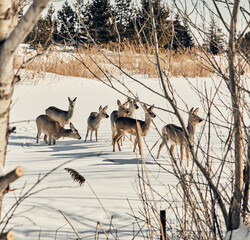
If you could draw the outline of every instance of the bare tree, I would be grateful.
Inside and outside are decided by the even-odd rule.
[[[238,229],[242,212],[242,200],[244,196],[246,200],[249,193],[243,194],[243,166],[246,149],[247,136],[248,132],[245,121],[244,112],[248,115],[249,104],[244,103],[244,94],[248,93],[244,86],[244,76],[242,76],[242,68],[248,61],[240,52],[239,45],[250,23],[246,19],[244,28],[240,34],[240,39],[236,35],[237,23],[239,11],[243,11],[239,0],[232,3],[224,2],[224,7],[228,10],[230,18],[230,24],[229,26],[222,13],[218,4],[223,4],[222,2],[212,1],[214,5],[214,9],[202,1],[208,12],[221,21],[228,34],[227,43],[227,66],[223,67],[217,58],[207,52],[200,39],[204,40],[207,36],[207,32],[191,19],[186,7],[188,3],[182,5],[182,1],[174,1],[177,12],[184,19],[193,35],[200,50],[196,54],[198,64],[201,65],[201,59],[207,64],[203,66],[213,72],[221,80],[214,84],[214,91],[213,96],[209,97],[207,88],[201,90],[191,84],[190,85],[199,96],[207,114],[202,132],[205,136],[207,143],[206,147],[201,145],[201,137],[198,141],[196,150],[190,139],[181,114],[182,109],[178,107],[177,99],[181,101],[181,97],[172,89],[171,80],[167,75],[167,72],[161,65],[158,46],[157,33],[154,18],[154,11],[151,0],[149,1],[150,9],[152,35],[154,40],[155,56],[155,62],[150,62],[157,67],[158,71],[159,80],[163,89],[162,93],[152,90],[152,92],[166,99],[173,111],[168,111],[175,115],[184,131],[189,145],[189,148],[197,170],[193,167],[188,173],[183,171],[178,165],[177,159],[169,152],[171,157],[170,162],[173,169],[173,173],[179,181],[182,190],[170,189],[174,203],[176,198],[174,194],[184,199],[184,206],[182,210],[185,217],[181,216],[177,207],[169,206],[179,220],[183,232],[178,235],[186,239],[194,237],[200,234],[199,237],[206,239],[222,239],[226,231]],[[105,84],[122,93],[122,91],[112,82],[117,82],[123,87],[127,88],[130,93],[135,96],[135,93],[127,85],[105,70],[90,56],[95,65],[102,71],[104,77],[94,76]],[[121,67],[122,55],[120,55],[118,64],[109,59],[101,50],[100,52],[105,58],[124,75],[148,89],[151,88],[138,80]],[[211,140],[215,137],[221,142],[222,146],[221,156],[217,156],[211,149]],[[222,113],[219,107],[214,104],[214,98],[219,98],[224,107],[229,109],[227,116]],[[222,125],[215,121],[219,119],[211,109],[215,109],[221,116],[223,120]],[[197,10],[197,14],[202,20],[204,18],[194,2],[193,9]],[[75,57],[87,68],[85,61],[80,55]],[[220,88],[223,83],[227,88],[227,92],[223,94]],[[221,137],[219,132],[222,128],[227,137]],[[231,100],[230,104],[222,97],[225,95]],[[229,176],[227,171],[232,168],[234,173]],[[148,180],[143,178],[143,184],[149,184]],[[217,204],[222,212],[215,211]],[[214,129],[216,135],[211,135],[211,129]],[[245,165],[249,165],[249,161],[246,157]],[[144,216],[149,216],[149,209]],[[164,169],[162,165],[156,161],[159,166]],[[153,215],[156,209],[152,207]],[[208,134],[204,134],[206,127]],[[221,180],[227,178],[226,183]],[[183,77],[188,81],[183,72]],[[233,120],[228,120],[231,115]],[[216,160],[220,165],[215,165]],[[196,154],[200,150],[202,154]]]
[[[7,0],[1,0],[0,3],[0,144],[0,167],[1,171],[0,184],[0,214],[2,209],[2,201],[6,192],[8,192],[9,184],[23,175],[23,167],[18,167],[9,173],[5,173],[4,169],[5,165],[5,160],[8,137],[9,111],[15,84],[19,78],[14,75],[13,62],[15,53],[20,43],[22,43],[37,21],[42,11],[46,6],[50,0],[34,0],[29,8],[22,18],[18,22],[18,13],[28,1],[23,1],[15,0],[11,1]],[[4,234],[2,239],[6,239],[12,234]]]

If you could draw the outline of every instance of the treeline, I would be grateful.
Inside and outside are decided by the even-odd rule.
[[[84,43],[91,44],[95,43],[100,44],[106,44],[111,42],[116,43],[127,41],[138,44],[142,44],[146,47],[153,44],[152,31],[149,9],[149,4],[148,0],[141,0],[140,6],[134,6],[130,0],[115,0],[112,6],[109,0],[95,0],[86,3],[82,0],[76,0],[72,7],[67,0],[66,0],[61,9],[56,12],[52,3],[49,7],[47,14],[39,20],[34,28],[25,41],[34,47],[41,46],[45,49],[53,43],[72,45],[76,47],[81,47]],[[158,42],[160,47],[176,51],[189,49],[194,47],[194,41],[190,30],[185,22],[180,20],[180,16],[176,15],[174,20],[170,20],[170,12],[168,8],[162,4],[160,0],[153,0],[154,15],[156,23],[156,27],[158,36]],[[207,41],[205,45],[207,49],[215,55],[224,51],[224,45],[222,32],[216,25],[212,18],[209,30],[207,34]]]

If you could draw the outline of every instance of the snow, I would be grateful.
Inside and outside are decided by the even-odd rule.
[[[133,144],[127,138],[122,148],[122,152],[112,152],[110,119],[102,119],[98,133],[98,142],[88,140],[84,142],[87,126],[87,119],[90,113],[98,110],[100,105],[104,106],[108,105],[108,115],[117,108],[116,102],[119,98],[123,103],[127,99],[119,93],[100,82],[88,79],[60,76],[46,73],[40,77],[36,74],[26,75],[23,81],[16,86],[13,97],[13,103],[10,116],[10,124],[17,127],[16,133],[10,135],[7,151],[6,171],[10,171],[18,165],[24,166],[25,175],[11,185],[12,189],[18,189],[7,194],[4,199],[2,217],[6,214],[11,217],[9,210],[19,197],[25,195],[26,192],[33,193],[20,204],[6,228],[13,228],[17,239],[48,239],[77,239],[76,235],[65,218],[65,216],[82,239],[94,239],[96,226],[98,221],[108,232],[111,216],[113,225],[119,239],[132,239],[139,229],[133,216],[133,211],[137,214],[143,207],[137,192],[138,171],[141,161],[136,153],[132,152]],[[77,97],[75,109],[72,122],[82,136],[81,140],[67,139],[59,139],[56,145],[49,146],[44,143],[42,137],[38,145],[35,140],[36,134],[36,127],[35,120],[38,115],[43,114],[46,108],[53,106],[66,110],[68,106],[68,97],[72,98]],[[147,150],[147,146],[143,142],[143,148],[146,164],[153,187],[160,192],[163,197],[167,194],[166,188],[162,186],[162,182],[175,186],[177,182],[171,174],[171,168],[166,160],[168,156],[167,151],[163,150],[160,162],[170,173],[162,170],[155,162]],[[181,77],[172,79],[174,89],[180,94],[183,101],[178,102],[180,108],[187,109],[194,107],[203,107],[197,94],[190,97],[191,85]],[[171,109],[165,99],[129,79],[124,79],[133,92],[138,94],[141,101],[166,109]],[[160,131],[164,124],[176,121],[169,113],[155,108],[155,114],[160,117],[153,120]],[[86,182],[80,187],[64,169],[65,167],[74,169],[86,178]],[[156,91],[162,91],[158,79],[145,79],[141,76],[136,76],[140,81]],[[158,134],[153,124],[146,138],[147,145],[151,148],[159,138]],[[206,84],[212,84],[210,79],[203,78],[190,80],[194,86]],[[136,113],[137,118],[144,119],[144,113],[141,106]],[[164,208],[164,201],[159,196],[155,196],[159,207]],[[107,239],[100,227],[99,227],[100,239]],[[249,239],[249,231],[246,238],[244,230],[243,237],[234,239]],[[198,116],[205,117],[207,113],[200,111]],[[156,156],[158,146],[153,149],[152,155]],[[115,231],[110,235],[110,239],[115,239]],[[187,114],[183,113],[184,120],[187,121]],[[139,233],[136,239],[144,239]],[[128,90],[124,89],[122,90],[126,95]],[[186,162],[184,157],[184,167]]]

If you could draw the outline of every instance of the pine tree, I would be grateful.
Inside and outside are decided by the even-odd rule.
[[[167,19],[169,15],[169,11],[166,7],[162,5],[160,0],[155,0],[151,3],[153,4],[154,13],[154,17],[156,25],[156,29],[158,38],[158,42],[159,46],[164,46],[166,43],[168,33],[167,24]],[[152,31],[152,26],[150,17],[149,6],[149,1],[147,0],[142,0],[141,3],[141,11],[138,13],[137,18],[137,26],[140,31],[141,29],[141,36],[142,42],[150,44],[153,44]]]
[[[115,0],[114,13],[113,12],[114,20],[114,24],[116,24],[119,34],[120,34],[121,40],[128,37],[127,31],[130,25],[130,20],[132,16],[131,1],[132,0]]]
[[[170,49],[177,51],[180,50],[184,50],[188,48],[192,48],[194,45],[193,39],[189,31],[188,27],[185,23],[182,25],[179,18],[179,17],[178,13],[175,17],[175,19],[173,22],[173,24],[169,24],[170,28],[170,35],[171,37],[168,42],[164,47]]]
[[[59,34],[58,38],[61,43],[67,42],[68,43],[73,42],[75,37],[76,31],[76,14],[69,4],[70,3],[66,0],[63,5],[61,10],[59,10],[57,14],[57,18],[58,34]]]
[[[93,0],[89,7],[90,18],[89,27],[89,32],[91,36],[94,40],[96,42],[103,43],[107,43],[112,38],[111,33],[111,8],[109,0]]]
[[[216,55],[222,52],[223,50],[223,39],[221,31],[216,25],[215,19],[212,16],[211,20],[209,34],[209,51],[214,55]]]
[[[53,19],[54,7],[52,3],[49,7],[47,14],[44,18],[42,17],[38,20],[36,25],[27,37],[25,41],[25,42],[30,44],[32,47],[37,48],[39,45],[46,49],[53,43],[53,34],[54,30]]]
[[[89,27],[90,23],[90,16],[89,7],[90,5],[88,1],[86,5],[84,2],[84,0],[76,0],[75,4],[74,5],[76,16],[75,31],[76,31],[74,39],[75,41],[75,46],[78,47],[82,45],[84,43],[92,43],[91,39],[89,39],[88,34]]]
[[[192,48],[194,45],[194,41],[189,29],[185,21],[184,21],[183,25],[183,29],[184,33],[183,34],[184,36],[183,41],[184,39],[183,43],[183,47],[186,48]]]

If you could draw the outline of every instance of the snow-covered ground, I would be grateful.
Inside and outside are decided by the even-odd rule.
[[[108,232],[111,216],[113,225],[110,239],[115,239],[115,230],[119,239],[129,240],[138,232],[138,226],[133,216],[133,210],[137,216],[142,206],[137,193],[138,167],[138,155],[132,152],[133,145],[127,138],[122,148],[122,152],[112,152],[110,119],[103,119],[98,132],[98,142],[88,140],[84,142],[87,126],[87,119],[91,111],[97,111],[100,105],[108,105],[108,115],[117,108],[116,102],[119,98],[123,103],[127,99],[119,93],[96,80],[59,76],[46,73],[39,78],[36,74],[24,80],[16,86],[13,97],[13,104],[11,109],[10,120],[11,125],[17,127],[16,133],[10,136],[7,152],[6,168],[8,172],[19,165],[24,167],[25,175],[10,186],[17,190],[7,194],[4,199],[3,217],[21,195],[25,194],[39,179],[44,178],[31,192],[38,192],[25,199],[17,209],[7,227],[13,229],[17,239],[77,239],[76,235],[63,216],[67,218],[82,239],[94,239],[96,227],[98,220]],[[59,139],[56,145],[49,146],[44,143],[42,136],[38,145],[35,140],[36,134],[36,127],[35,120],[38,115],[43,114],[46,108],[53,105],[65,110],[69,107],[67,97],[77,97],[75,109],[72,122],[79,132],[82,138],[81,140],[66,139]],[[166,160],[168,156],[166,149],[162,150],[160,162],[170,172],[164,171],[155,163],[152,157],[148,152],[147,147],[151,148],[160,137],[153,124],[152,124],[143,146],[147,168],[152,186],[163,195],[167,197],[167,188],[161,185],[164,182],[175,187],[176,181],[171,172],[171,168]],[[165,99],[131,80],[123,79],[133,92],[138,94],[140,100],[156,106],[154,111],[157,116],[154,122],[161,132],[164,123],[178,122],[172,115],[157,108],[171,109]],[[202,104],[198,96],[193,91],[189,83],[182,78],[173,78],[172,83],[182,100],[177,103],[181,109],[189,109],[193,107],[200,107],[199,117],[205,118],[206,113],[202,111]],[[86,178],[86,183],[80,188],[63,168],[74,168]],[[145,79],[141,76],[137,76],[139,80],[157,92],[161,92],[160,83],[155,79]],[[211,85],[211,79],[193,79],[192,85],[202,88],[203,84]],[[159,208],[165,209],[164,201],[157,195],[155,196]],[[141,107],[136,113],[137,118],[144,119],[144,113]],[[100,239],[107,239],[99,226]],[[155,157],[158,145],[151,151]],[[183,112],[183,117],[186,123],[188,114]],[[136,239],[144,239],[140,232]],[[201,128],[200,124],[197,128],[197,135]],[[220,143],[213,143],[216,149]],[[127,95],[127,89],[121,90]],[[51,174],[45,175],[55,168]],[[184,168],[186,163],[184,157]]]

